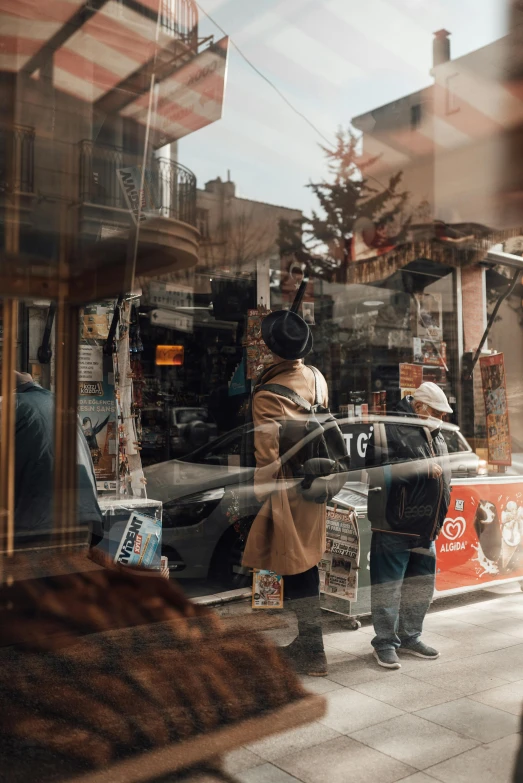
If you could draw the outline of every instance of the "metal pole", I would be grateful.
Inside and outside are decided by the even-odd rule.
[[[513,291],[521,276],[521,269],[517,269],[513,276],[511,283],[499,298],[490,317],[486,328],[484,332],[472,362],[471,367],[466,379],[472,378],[473,372],[481,353],[481,351],[486,341],[492,326],[494,322],[500,307],[503,302]]]

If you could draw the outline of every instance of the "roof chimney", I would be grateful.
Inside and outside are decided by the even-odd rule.
[[[433,66],[434,68],[450,60],[450,41],[448,37],[451,33],[444,29],[442,29],[434,33],[433,46]]]

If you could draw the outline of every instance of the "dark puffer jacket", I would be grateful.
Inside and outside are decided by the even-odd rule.
[[[440,531],[446,516],[450,500],[450,484],[451,474],[446,442],[440,430],[430,432],[426,427],[395,424],[391,423],[387,425],[387,453],[384,460],[383,479],[387,491],[386,512],[382,524],[373,519],[372,528],[400,534],[415,535],[434,539]],[[412,405],[413,397],[406,397],[399,404],[395,413],[409,417],[415,415]],[[444,472],[437,478],[432,478],[431,467],[433,463],[439,464]]]
[[[53,394],[34,383],[28,374],[17,374],[16,399],[15,472],[15,533],[19,543],[32,543],[33,537],[49,535],[53,527],[54,427],[55,404]],[[77,472],[77,524],[89,526],[97,534],[101,530],[102,518],[97,499],[95,478],[90,453],[78,423]]]

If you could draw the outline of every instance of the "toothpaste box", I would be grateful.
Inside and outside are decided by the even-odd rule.
[[[129,498],[114,500],[108,500],[104,498],[100,500],[103,522],[103,540],[98,544],[99,548],[111,557],[115,562],[124,565],[160,570],[161,564],[162,516],[162,506],[161,502],[148,499],[134,498]]]

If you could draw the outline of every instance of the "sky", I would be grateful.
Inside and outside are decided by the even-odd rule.
[[[205,10],[233,39],[246,56],[326,138],[331,139],[339,126],[349,127],[351,118],[430,84],[433,32],[442,28],[451,32],[451,58],[455,58],[479,48],[502,36],[506,31],[504,0],[200,0],[200,35],[214,34],[217,41],[224,34],[203,14]],[[178,160],[196,173],[199,187],[218,176],[225,180],[229,171],[239,196],[309,211],[317,204],[306,183],[322,179],[327,173],[320,135],[286,105],[280,96],[231,47],[222,119],[178,141]]]

